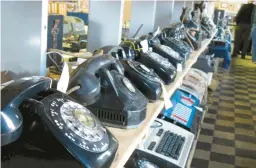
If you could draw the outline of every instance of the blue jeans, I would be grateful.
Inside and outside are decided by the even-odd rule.
[[[256,63],[256,27],[254,27],[252,31],[252,61],[255,61]]]

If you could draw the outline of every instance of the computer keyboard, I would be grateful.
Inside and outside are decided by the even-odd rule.
[[[142,142],[137,149],[155,156],[165,160],[174,165],[181,168],[184,168],[187,161],[188,156],[194,139],[194,134],[176,125],[161,119],[156,119],[156,121],[161,123],[162,125],[161,127],[153,128],[150,129],[150,134],[148,138]]]
[[[177,160],[179,158],[180,152],[182,149],[185,139],[185,137],[183,137],[174,133],[170,132],[171,131],[166,131],[163,136],[155,151],[158,153],[159,153],[168,157],[169,157],[173,158]],[[150,146],[152,143],[155,144],[157,143],[155,142],[151,142]]]

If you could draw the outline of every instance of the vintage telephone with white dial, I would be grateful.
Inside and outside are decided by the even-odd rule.
[[[169,84],[174,81],[175,78],[177,74],[177,70],[176,69],[167,59],[156,53],[152,51],[150,51],[147,40],[135,39],[129,39],[127,40],[122,42],[120,45],[124,50],[128,58],[135,58],[135,60],[148,67],[149,68],[153,69],[158,76],[163,80],[165,84]]]
[[[153,69],[150,69],[144,65],[139,62],[127,58],[125,53],[122,47],[118,46],[109,45],[101,48],[102,49],[104,54],[109,54],[119,59],[123,66],[125,71],[124,72],[125,76],[146,96],[150,101],[155,101],[159,99],[162,93],[161,80],[158,76],[154,71]]]
[[[171,48],[169,46],[163,45],[162,46],[160,39],[158,38],[159,32],[160,34],[160,29],[157,29],[154,33],[150,33],[142,36],[139,38],[142,40],[147,40],[149,44],[149,47],[151,47],[153,52],[154,52],[169,60],[169,62],[173,64],[177,69],[181,69],[179,67],[180,65],[183,69],[185,66],[185,62],[184,58],[181,57],[179,53],[175,51]]]
[[[63,93],[51,88],[51,79],[44,77],[32,77],[28,78],[23,78],[13,82],[1,89],[1,94],[2,98],[1,105],[1,152],[2,156],[1,161],[2,168],[14,168],[19,167],[36,168],[54,168],[59,167],[66,168],[70,167],[75,168],[81,167],[92,168],[103,168],[110,166],[114,158],[118,146],[118,142],[90,111],[85,107],[79,104],[72,98]]]
[[[78,86],[80,88],[69,94],[74,98],[85,106],[95,114],[99,119],[102,122],[106,125],[121,128],[135,128],[139,126],[144,120],[146,116],[146,109],[148,101],[146,97],[124,76],[124,70],[120,62],[116,59],[110,55],[104,55],[100,56],[97,56],[90,59],[79,65],[77,69],[72,73],[69,85],[69,90]]]

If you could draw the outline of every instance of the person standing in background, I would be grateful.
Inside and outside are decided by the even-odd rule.
[[[250,37],[252,24],[251,19],[252,21],[252,14],[254,9],[254,5],[251,1],[250,3],[246,4],[243,5],[238,12],[235,20],[237,25],[235,33],[235,41],[232,57],[236,57],[239,53],[240,49],[241,44],[242,46],[242,53],[241,58],[244,59],[246,55],[250,40]]]
[[[254,8],[252,16],[252,29],[251,34],[252,32],[251,36],[252,34],[252,62],[256,64],[256,7],[254,4]]]

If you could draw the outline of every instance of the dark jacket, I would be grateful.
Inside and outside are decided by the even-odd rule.
[[[239,24],[253,24],[251,23],[252,19],[252,15],[254,8],[254,4],[250,3],[251,4],[244,4],[240,9],[237,14],[236,19],[236,23]]]

